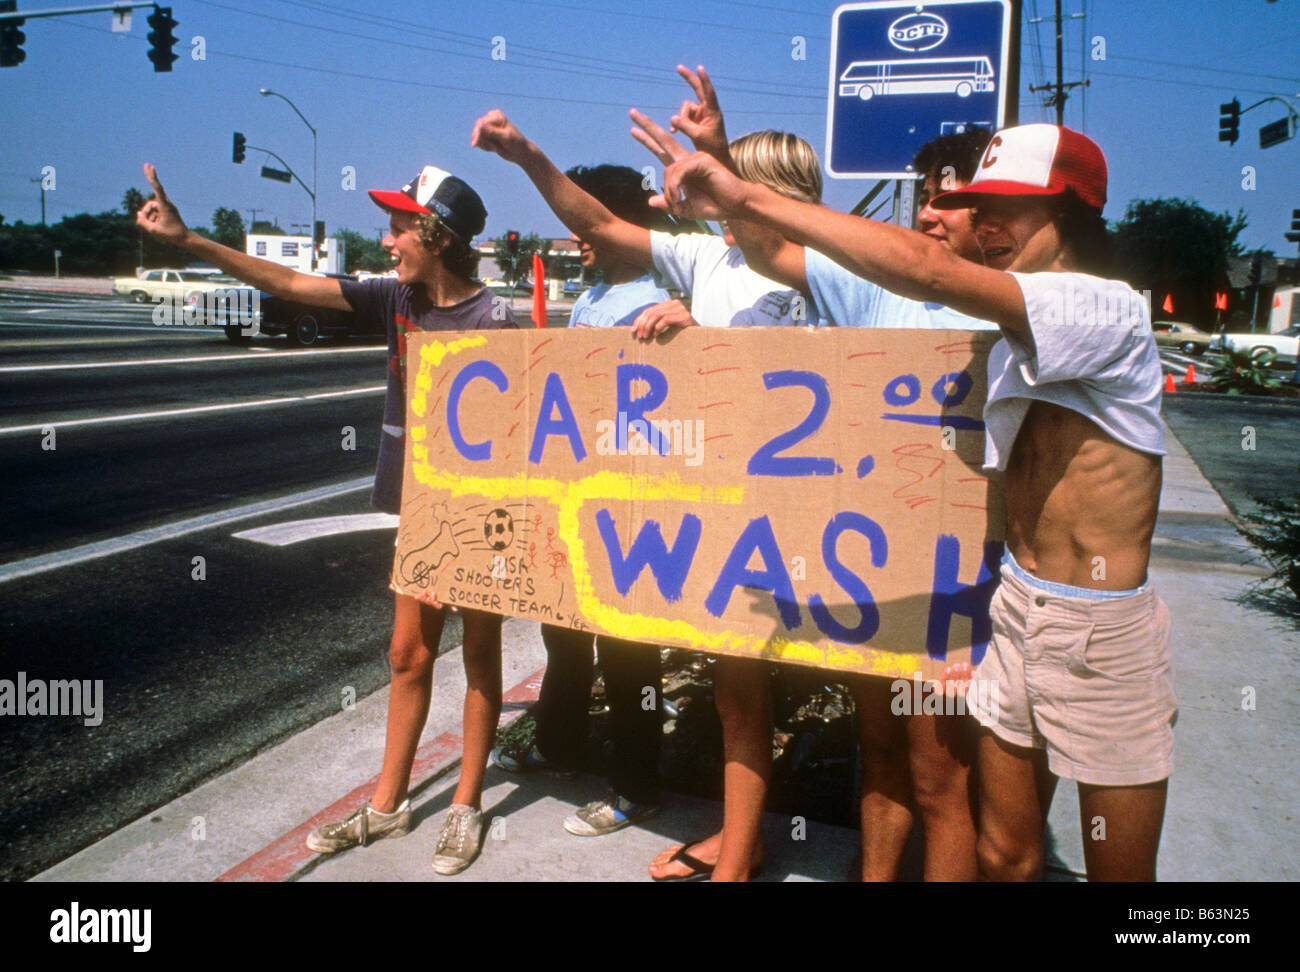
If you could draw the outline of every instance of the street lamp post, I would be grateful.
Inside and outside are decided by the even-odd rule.
[[[313,272],[317,267],[317,249],[315,237],[315,231],[317,223],[316,195],[317,191],[317,131],[305,117],[295,104],[286,96],[265,88],[260,88],[259,92],[263,97],[274,96],[286,101],[313,134],[313,174],[312,193],[312,218],[310,230],[311,244],[311,268]]]

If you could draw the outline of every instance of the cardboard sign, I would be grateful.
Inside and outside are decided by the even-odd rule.
[[[982,472],[987,354],[998,334],[970,331],[698,327],[647,345],[623,329],[421,333],[409,337],[406,466],[392,587],[413,596],[433,594],[444,603],[702,652],[792,662],[830,670],[937,679],[955,662],[979,663],[990,635],[988,604],[997,582],[1004,527],[1001,497]]]

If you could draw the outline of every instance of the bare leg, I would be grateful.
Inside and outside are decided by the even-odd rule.
[[[1043,865],[1042,838],[1045,818],[1057,780],[1048,770],[1044,751],[1011,746],[986,730],[981,730],[977,746],[977,764],[979,780],[979,830],[976,847],[980,879],[995,881],[1027,881],[1039,878]]]
[[[974,881],[979,873],[976,858],[976,830],[969,786],[974,744],[974,721],[958,715],[914,714],[906,717],[910,771],[914,796],[925,834],[924,880],[929,881]]]
[[[469,610],[463,610],[464,644],[463,653],[467,682],[463,713],[464,748],[461,773],[453,799],[454,803],[467,805],[480,809],[484,775],[502,708],[501,635],[502,616]]]
[[[1103,787],[1080,783],[1078,787],[1085,860],[1089,881],[1137,881],[1152,882],[1156,880],[1156,862],[1166,802],[1168,779],[1151,784],[1121,787]]]
[[[433,664],[442,633],[445,611],[421,603],[414,598],[398,594],[396,598],[394,629],[389,651],[391,679],[384,758],[378,784],[370,804],[379,812],[392,812],[406,799],[413,761],[427,717],[431,697]]]
[[[721,851],[712,879],[716,881],[742,881],[747,879],[754,862],[758,859],[762,816],[771,770],[772,720],[767,664],[755,661],[731,658],[718,658],[714,673],[715,698],[721,723],[724,752],[724,821]]]
[[[855,678],[850,681],[858,721],[863,774],[860,805],[862,853],[862,881],[897,881],[902,856],[914,823],[913,797],[903,719],[891,712],[892,682],[882,678]]]

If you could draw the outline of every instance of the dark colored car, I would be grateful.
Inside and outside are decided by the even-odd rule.
[[[257,290],[255,302],[246,294],[239,294],[239,300],[231,299],[231,307],[254,308],[255,327],[247,327],[236,324],[224,324],[221,319],[208,321],[222,326],[228,340],[234,344],[248,344],[256,334],[283,335],[289,339],[289,343],[303,348],[314,344],[323,337],[352,337],[376,340],[383,340],[383,331],[366,329],[354,311],[303,304]],[[345,274],[327,273],[319,275],[344,281],[354,279]]]

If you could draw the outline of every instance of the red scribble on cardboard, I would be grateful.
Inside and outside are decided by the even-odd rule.
[[[701,350],[707,351],[719,348],[730,348],[734,346],[728,343],[727,343],[718,343],[714,344],[708,345]]]
[[[873,356],[883,356],[888,353],[884,351],[868,351],[864,352],[859,352],[848,355],[846,360],[851,360],[862,357]]]
[[[596,354],[607,350],[607,346],[602,346],[593,350],[584,356],[584,360],[589,358]]]
[[[734,371],[738,372],[742,370],[739,366],[730,366],[706,370],[704,369],[697,369],[697,374],[703,376],[730,371]]]
[[[710,403],[702,404],[696,407],[700,410],[706,410],[718,406],[722,406],[724,405],[729,406],[735,403],[731,401],[720,401]]]
[[[922,492],[914,492],[915,487],[939,473],[945,466],[947,460],[929,443],[910,443],[892,450],[897,457],[895,467],[915,477],[891,494],[894,498],[902,500],[912,509],[936,500],[936,496]]]
[[[516,421],[510,428],[507,434],[507,438],[508,437],[512,436],[514,431],[518,428],[521,423]]]
[[[536,345],[533,349],[531,353],[535,354],[542,348],[546,345],[552,342],[555,338],[547,338]]]

